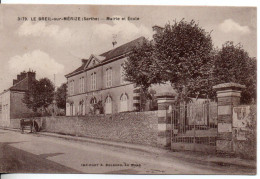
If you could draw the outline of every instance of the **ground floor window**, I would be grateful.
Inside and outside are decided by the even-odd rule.
[[[90,113],[94,114],[95,112],[94,105],[97,104],[97,100],[94,96],[90,101]]]
[[[120,100],[120,112],[128,111],[128,95],[125,93],[121,95]]]
[[[66,103],[66,116],[70,116],[70,104],[68,103]]]
[[[73,116],[75,115],[75,106],[72,102],[70,105],[70,115]]]
[[[105,113],[107,114],[111,114],[112,112],[112,98],[109,96],[108,96],[105,101]]]
[[[94,105],[95,104],[97,103],[97,99],[94,97],[90,100],[90,104]]]
[[[78,115],[85,115],[85,104],[84,100],[82,100],[79,102],[78,111]]]

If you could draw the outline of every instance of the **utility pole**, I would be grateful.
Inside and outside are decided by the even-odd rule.
[[[56,91],[56,75],[54,73],[54,85]]]

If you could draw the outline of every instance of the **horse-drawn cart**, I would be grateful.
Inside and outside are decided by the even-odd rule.
[[[27,127],[31,128],[30,129],[30,133],[34,133],[39,131],[39,127],[35,119],[21,119],[20,122],[20,128],[22,133],[24,133],[24,129]]]

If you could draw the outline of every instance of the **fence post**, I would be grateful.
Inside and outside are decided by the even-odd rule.
[[[175,95],[172,93],[165,92],[163,93],[159,93],[157,96],[156,94],[158,106],[158,129],[157,146],[160,147],[166,148],[170,147],[171,143],[171,113],[169,113],[166,111],[170,108],[168,107],[173,104],[175,100]]]
[[[217,93],[218,104],[218,119],[217,134],[216,149],[218,153],[233,153],[232,134],[233,108],[234,106],[238,106],[240,103],[241,92],[244,87],[245,89],[245,86],[237,83],[223,83],[212,87],[215,89]]]

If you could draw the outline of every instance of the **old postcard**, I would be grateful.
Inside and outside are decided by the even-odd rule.
[[[105,174],[224,174],[256,175],[256,105],[257,7],[192,6],[90,5],[2,5],[0,10],[0,173],[72,173]]]

